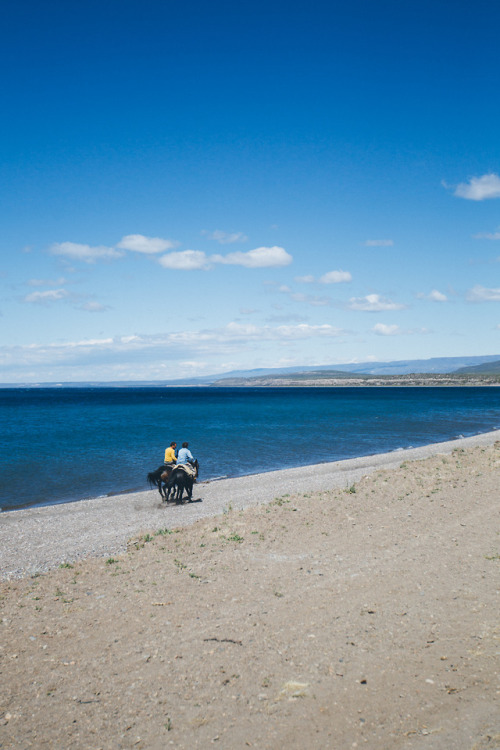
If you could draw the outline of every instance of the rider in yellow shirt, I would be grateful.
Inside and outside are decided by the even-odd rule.
[[[178,462],[175,454],[175,450],[177,446],[176,442],[174,440],[167,448],[165,452],[165,458],[164,463],[167,465],[174,465]]]

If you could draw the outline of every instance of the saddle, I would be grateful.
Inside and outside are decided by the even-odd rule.
[[[192,465],[188,464],[177,464],[175,468],[180,469],[185,472],[188,476],[195,478],[196,476],[196,470]]]

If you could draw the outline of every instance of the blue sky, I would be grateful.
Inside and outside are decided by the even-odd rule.
[[[500,5],[489,0],[466,1],[241,2],[102,0],[36,2],[7,0],[2,7],[1,54],[3,114],[0,124],[2,207],[0,306],[2,382],[162,379],[196,376],[235,369],[471,355],[500,354],[500,66],[498,48]]]

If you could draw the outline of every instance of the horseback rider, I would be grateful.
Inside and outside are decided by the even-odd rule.
[[[195,465],[195,460],[188,446],[188,442],[183,442],[181,448],[178,453],[178,464],[189,464],[193,466]]]
[[[176,459],[175,450],[178,444],[174,441],[172,441],[169,447],[165,450],[165,454],[164,465],[171,467],[175,466],[177,462],[177,457]]]

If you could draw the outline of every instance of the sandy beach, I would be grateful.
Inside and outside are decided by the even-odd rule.
[[[499,612],[500,532],[499,516],[500,432],[393,453],[196,485],[193,504],[162,506],[157,490],[0,514],[1,618],[0,748],[205,748],[213,745],[223,748],[408,748],[482,750],[500,747]]]

